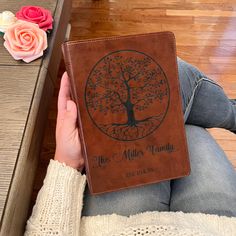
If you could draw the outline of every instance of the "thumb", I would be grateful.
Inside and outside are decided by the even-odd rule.
[[[68,100],[66,104],[66,111],[63,123],[64,123],[65,128],[69,129],[70,130],[74,130],[77,126],[77,109],[76,105],[72,100]]]

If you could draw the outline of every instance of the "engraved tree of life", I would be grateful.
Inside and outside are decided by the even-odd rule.
[[[85,92],[85,98],[87,110],[93,122],[102,132],[111,137],[118,140],[127,141],[135,140],[143,138],[155,131],[159,127],[167,112],[169,104],[169,97],[170,97],[168,81],[160,65],[149,56],[141,52],[130,50],[124,50],[111,53],[100,59],[95,65],[91,71],[87,81]]]

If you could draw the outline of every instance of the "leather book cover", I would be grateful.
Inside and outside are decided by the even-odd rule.
[[[159,32],[146,34],[73,41],[65,42],[62,47],[65,63],[71,82],[72,95],[78,107],[78,122],[89,187],[92,194],[97,194],[177,178],[190,174],[190,167],[184,125],[177,68],[175,40],[173,33],[169,32]]]

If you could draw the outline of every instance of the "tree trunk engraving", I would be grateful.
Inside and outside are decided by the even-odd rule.
[[[162,69],[152,58],[145,54],[135,51],[124,50],[111,53],[100,60],[93,69],[87,81],[86,89],[85,93],[87,110],[93,122],[102,132],[111,137],[119,140],[128,141],[142,138],[152,133],[161,123],[167,113],[169,101],[169,91],[168,82]]]

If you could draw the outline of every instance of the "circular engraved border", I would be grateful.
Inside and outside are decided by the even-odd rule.
[[[165,118],[167,113],[169,109],[169,105],[171,96],[170,91],[168,80],[166,75],[164,71],[160,65],[150,56],[143,52],[141,52],[134,50],[129,49],[125,50],[125,49],[123,50],[119,50],[111,52],[104,56],[95,64],[91,70],[87,79],[85,89],[84,96],[85,106],[90,118],[94,124],[102,133],[111,138],[115,140],[126,142],[128,142],[142,139],[150,135],[155,131],[158,129],[158,128],[162,123]],[[153,63],[154,61],[162,71],[166,81],[169,95],[168,102],[166,109],[166,111],[159,125],[157,125],[155,129],[146,135],[140,138],[132,139],[128,140],[124,140],[116,138],[106,133],[97,125],[89,111],[87,104],[86,94],[88,81],[93,71],[98,64],[108,56],[119,52],[128,52],[133,52],[137,53],[142,54],[152,59]]]

